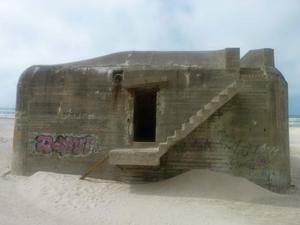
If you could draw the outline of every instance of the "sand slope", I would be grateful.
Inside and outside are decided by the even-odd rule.
[[[0,118],[0,175],[2,170],[3,171],[10,169],[9,168],[9,167],[11,159],[12,146],[13,134],[14,120],[12,119],[6,119]]]
[[[39,172],[30,177],[20,177],[9,175],[0,178],[0,225],[15,224],[29,225],[38,224],[72,224],[76,225],[83,224],[91,225],[95,224],[138,225],[168,224],[173,225],[211,224],[215,225],[238,224],[244,225],[249,224],[277,225],[288,224],[300,225],[300,193],[298,188],[291,190],[289,194],[281,195],[266,190],[254,184],[243,178],[230,176],[226,174],[213,172],[208,170],[194,170],[165,181],[147,184],[136,184],[132,185],[110,181],[94,179],[88,179],[84,181],[79,180],[79,176]],[[293,147],[291,160],[292,164],[293,182],[299,187],[300,161],[300,146],[295,146],[297,137],[300,137],[300,129],[291,129],[291,140],[296,139],[292,143]],[[1,170],[3,171],[7,166],[9,154],[7,148],[11,143],[6,144],[0,143]],[[12,126],[12,121],[0,128],[4,133],[10,130],[7,126]]]
[[[79,181],[78,176],[39,172],[30,177],[17,180],[18,194],[41,210],[46,210],[50,215],[54,215],[60,218],[68,218],[75,219],[75,224],[82,224],[86,221],[91,224],[191,224],[214,224],[284,224],[291,219],[291,224],[295,224],[299,217],[300,209],[297,208],[274,206],[267,203],[261,204],[261,201],[275,200],[279,201],[285,197],[264,189],[244,179],[206,170],[194,170],[174,178],[161,182],[149,184],[138,184],[132,185],[94,179],[86,181]]]

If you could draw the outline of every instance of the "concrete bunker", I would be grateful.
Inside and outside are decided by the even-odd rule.
[[[266,188],[276,191],[286,190],[290,184],[290,172],[287,101],[288,85],[281,73],[275,67],[273,49],[262,49],[252,50],[240,59],[239,48],[228,48],[221,50],[212,51],[176,52],[121,52],[79,62],[49,66],[36,65],[29,68],[21,75],[18,86],[12,167],[12,171],[17,174],[29,175],[40,170],[63,173],[82,174],[95,162],[106,159],[91,176],[128,182],[148,182],[169,178],[194,168],[207,168],[244,177]]]

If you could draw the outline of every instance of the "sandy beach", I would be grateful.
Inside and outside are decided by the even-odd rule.
[[[300,224],[300,128],[290,128],[290,142],[292,177],[292,184],[296,186],[290,189],[287,194],[276,194],[260,187],[241,177],[234,177],[226,174],[213,172],[208,170],[193,170],[171,179],[156,183],[131,185],[117,182],[95,179],[79,180],[79,176],[40,172],[28,177],[14,176],[6,173],[9,169],[12,147],[13,127],[14,119],[0,119],[0,175],[0,225],[24,225],[85,224],[92,225],[96,224],[107,225],[113,224],[128,225],[168,224],[173,225],[211,224],[215,225],[238,224],[284,225]]]

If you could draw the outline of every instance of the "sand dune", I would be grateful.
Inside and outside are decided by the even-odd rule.
[[[241,177],[236,177],[223,173],[219,173],[208,170],[192,170],[171,179],[155,183],[136,185],[131,185],[131,192],[133,193],[155,195],[179,197],[197,197],[215,199],[231,200],[249,202],[260,202],[272,198],[281,197],[279,195],[269,191]]]
[[[300,184],[300,146],[297,138],[300,134],[300,129],[294,128],[290,130],[291,136],[291,158],[293,183],[297,186],[287,194],[281,195],[269,191],[258,186],[243,178],[215,172],[208,170],[194,170],[164,181],[147,184],[136,184],[132,185],[116,182],[96,179],[78,180],[79,176],[40,172],[28,177],[20,177],[9,175],[4,176],[0,180],[0,224],[20,224],[24,225],[41,224],[89,224],[144,225],[163,224],[178,225],[186,224],[190,225],[197,224],[239,224],[243,225],[250,224],[279,224],[300,224],[300,193],[298,188]],[[4,171],[8,167],[12,133],[12,120],[4,121],[0,120],[1,129],[0,136],[9,141],[0,143],[0,171]]]

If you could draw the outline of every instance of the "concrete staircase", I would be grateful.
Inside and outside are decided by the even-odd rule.
[[[217,95],[208,103],[201,109],[191,116],[188,121],[182,124],[181,128],[175,130],[174,134],[172,136],[168,136],[165,142],[160,143],[158,147],[136,148],[128,148],[114,149],[109,152],[109,162],[114,165],[151,166],[158,166],[160,163],[160,158],[174,145],[184,138],[205,121],[215,112],[219,109],[233,97],[237,94],[238,90],[236,81],[229,85],[222,91]]]

